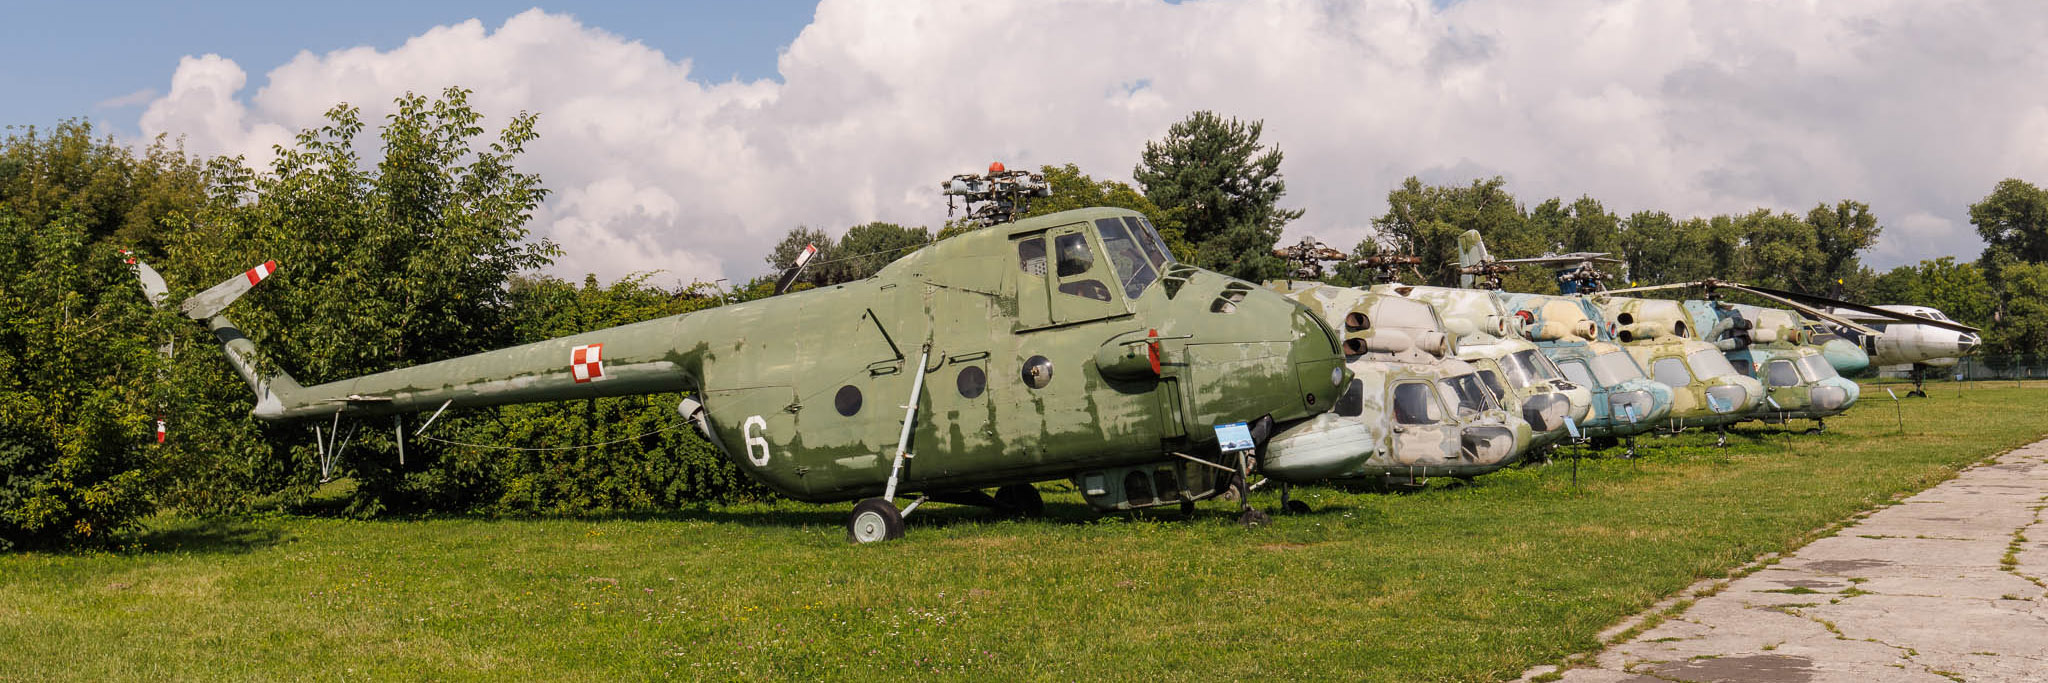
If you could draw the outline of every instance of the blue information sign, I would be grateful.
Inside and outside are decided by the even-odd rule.
[[[1231,452],[1253,450],[1255,445],[1247,424],[1242,422],[1214,426],[1222,452]]]

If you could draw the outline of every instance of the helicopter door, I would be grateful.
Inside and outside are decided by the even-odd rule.
[[[1444,410],[1439,402],[1435,385],[1424,381],[1408,381],[1395,384],[1391,392],[1394,417],[1392,452],[1397,463],[1403,465],[1423,465],[1441,462],[1455,449],[1450,438],[1451,433],[1444,420]]]
[[[1014,330],[1018,332],[1051,326],[1047,279],[1049,275],[1048,240],[1046,232],[1039,232],[1013,240],[1016,253],[1019,273],[1016,277],[1017,322]]]
[[[1088,224],[1083,223],[1056,228],[1046,233],[1052,266],[1051,315],[1053,324],[1066,324],[1100,319],[1130,313],[1123,292],[1111,285],[1119,281]]]

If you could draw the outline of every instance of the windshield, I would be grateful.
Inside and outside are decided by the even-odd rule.
[[[1114,268],[1123,285],[1127,298],[1136,299],[1153,282],[1157,280],[1157,273],[1148,257],[1133,239],[1125,227],[1124,222],[1116,218],[1105,218],[1096,221],[1106,250],[1109,254]]]
[[[1479,377],[1491,392],[1497,401],[1507,396],[1507,392],[1501,382],[1498,375],[1493,369],[1479,370]]]
[[[1735,368],[1721,351],[1717,349],[1708,348],[1695,351],[1687,356],[1687,364],[1691,366],[1695,375],[1703,379],[1708,378],[1739,374]]]
[[[1816,354],[1802,356],[1798,363],[1806,380],[1815,382],[1839,376],[1823,356]]]
[[[1511,354],[1503,365],[1515,367],[1535,380],[1551,380],[1560,378],[1560,371],[1548,358],[1536,350],[1532,349]],[[1528,385],[1517,383],[1517,387],[1524,387]],[[1509,371],[1513,382],[1512,375],[1514,371]]]
[[[1640,379],[1644,377],[1640,368],[1626,351],[1615,350],[1595,356],[1592,361],[1592,367],[1595,377],[1602,386],[1612,386],[1631,379]]]
[[[1456,406],[1457,413],[1461,416],[1472,414],[1488,409],[1490,405],[1489,397],[1481,385],[1475,374],[1468,373],[1439,381],[1441,395],[1445,403]]]
[[[1148,219],[1141,217],[1125,217],[1126,223],[1133,225],[1132,234],[1146,250],[1148,256],[1152,256],[1155,265],[1163,268],[1163,264],[1178,262],[1160,235]]]

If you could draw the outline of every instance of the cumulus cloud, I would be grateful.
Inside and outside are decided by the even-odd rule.
[[[397,94],[464,85],[485,113],[540,112],[542,134],[524,163],[556,191],[533,226],[568,250],[555,272],[609,276],[661,268],[681,279],[745,278],[765,271],[760,257],[785,230],[803,224],[835,230],[874,219],[937,226],[946,216],[937,181],[999,159],[1014,167],[1073,162],[1098,177],[1127,179],[1144,143],[1196,108],[1266,122],[1266,139],[1287,153],[1288,204],[1308,210],[1290,230],[1347,246],[1364,235],[1387,190],[1409,175],[1453,183],[1498,173],[1525,200],[1588,194],[1623,212],[1652,208],[1684,215],[1741,212],[1761,206],[1799,211],[1845,197],[1870,202],[1890,229],[1869,260],[1885,266],[1943,254],[1976,255],[1964,208],[2004,177],[2048,177],[2048,90],[2031,86],[2048,67],[2048,15],[2028,3],[1888,2],[1747,5],[1727,2],[1467,0],[1441,9],[1426,0],[1349,3],[1268,0],[1188,2],[919,2],[828,0],[777,60],[781,81],[713,81],[695,76],[686,55],[669,55],[562,15],[529,10],[493,30],[477,21],[429,29],[395,48],[306,53],[267,72],[252,95],[242,66],[216,56],[188,57],[140,121],[143,132],[184,135],[195,150],[248,155],[256,163],[338,101],[354,103],[374,122]]]

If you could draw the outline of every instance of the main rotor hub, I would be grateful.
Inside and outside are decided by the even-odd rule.
[[[1032,199],[1051,196],[1051,188],[1043,176],[1023,170],[1009,170],[1000,162],[993,162],[985,175],[965,174],[956,175],[941,184],[942,194],[946,195],[949,219],[956,208],[953,200],[957,197],[964,201],[965,220],[977,227],[986,227],[1014,221],[1028,213]]]

